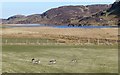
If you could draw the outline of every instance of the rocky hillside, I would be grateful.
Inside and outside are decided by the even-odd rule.
[[[65,6],[53,9],[49,10],[42,14],[43,15],[47,18],[49,18],[49,21],[54,24],[61,24],[59,25],[64,24],[68,24],[72,23],[77,22],[77,20],[87,16],[89,16],[98,12],[105,9],[109,8],[109,6],[107,5],[91,5],[87,6]]]
[[[120,1],[117,1],[113,3],[109,9],[101,11],[91,16],[87,17],[84,18],[79,20],[80,25],[81,24],[88,25],[111,25],[109,26],[113,25],[112,26],[120,25]]]
[[[80,5],[82,6],[64,6],[56,8],[51,9],[41,14],[35,14],[26,16],[22,15],[16,15],[12,16],[7,19],[3,19],[3,23],[12,24],[28,24],[35,23],[39,24],[37,23],[42,24],[49,24],[64,25],[73,24],[77,24],[81,23],[79,21],[84,18],[92,15],[97,13],[98,12],[105,10],[109,8],[110,8],[111,5],[90,5],[84,6]]]
[[[118,0],[117,1],[110,5],[92,5],[82,6],[84,5],[78,6],[63,6],[56,8],[51,9],[41,14],[34,14],[26,16],[22,15],[16,15],[12,16],[7,19],[2,19],[2,22],[5,24],[46,24],[63,25],[76,25],[80,26],[87,25],[94,25],[111,26],[111,25],[113,26],[120,25],[120,1]]]
[[[118,19],[117,22],[118,20],[118,25],[120,25],[120,0],[117,0],[108,11],[109,13],[110,11],[110,15],[116,15],[115,19],[116,17]]]

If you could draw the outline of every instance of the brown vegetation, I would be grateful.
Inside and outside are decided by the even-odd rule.
[[[36,27],[30,28],[32,27],[25,28],[27,27],[22,27],[20,28],[11,28],[3,29],[3,38],[8,38],[6,37],[13,38],[44,38],[56,40],[59,43],[72,43],[76,44],[81,43],[96,43],[94,44],[103,43],[117,43],[118,39],[118,29],[116,28],[104,28],[100,29],[96,28],[95,30],[95,28],[91,29],[87,29],[75,28],[66,28],[62,29],[58,28],[46,27]]]

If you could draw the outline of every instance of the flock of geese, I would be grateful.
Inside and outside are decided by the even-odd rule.
[[[32,63],[35,64],[40,64],[42,62],[38,59],[32,58]],[[56,59],[51,59],[49,62],[49,64],[56,64],[57,60],[56,62]],[[76,63],[78,61],[76,59],[72,59],[71,62]]]

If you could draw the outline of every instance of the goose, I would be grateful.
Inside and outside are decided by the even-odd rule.
[[[40,64],[40,60],[39,59],[35,60],[33,57],[32,62],[34,64]]]
[[[52,59],[48,62],[51,64],[56,64],[56,59]]]
[[[78,61],[76,59],[72,59],[72,62],[75,63]]]

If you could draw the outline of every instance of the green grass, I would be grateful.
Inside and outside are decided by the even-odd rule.
[[[2,72],[17,73],[117,73],[118,71],[118,51],[117,46],[81,46],[53,46],[55,45],[47,46],[36,46],[20,45],[22,46],[16,45],[5,45],[3,46],[3,50],[2,57],[3,55],[2,68]],[[32,64],[31,61],[32,58],[36,58],[41,60],[41,64]],[[50,64],[48,63],[50,59],[54,59],[53,58],[57,60],[57,63],[52,65],[48,65]],[[71,60],[73,59],[77,59],[78,62],[76,63],[72,63]]]
[[[3,38],[2,40],[3,44],[4,42],[5,44],[7,39],[7,43],[27,43],[25,42],[34,43],[38,43],[36,42],[43,43],[55,43],[56,41],[52,39],[49,39],[45,38],[47,39],[43,38]]]

